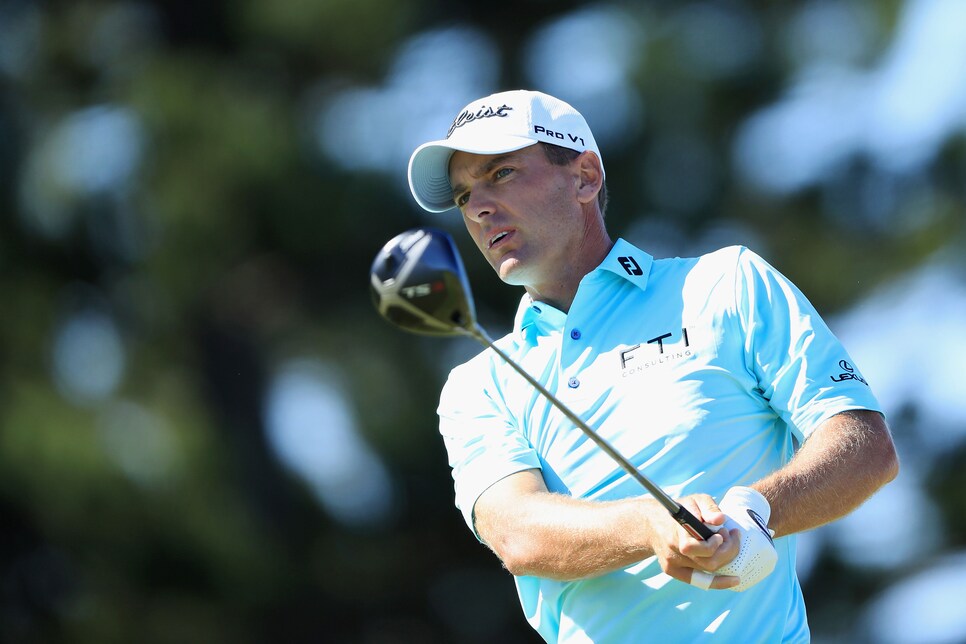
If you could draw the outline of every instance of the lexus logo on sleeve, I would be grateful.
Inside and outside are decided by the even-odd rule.
[[[829,376],[833,382],[841,382],[849,380],[856,380],[868,386],[867,381],[862,376],[855,372],[854,367],[847,361],[843,359],[839,361],[838,365],[842,371],[838,376]]]

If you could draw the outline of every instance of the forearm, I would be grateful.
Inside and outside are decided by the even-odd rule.
[[[769,500],[772,511],[769,526],[780,536],[812,529],[844,516],[856,508],[877,490],[896,476],[898,463],[889,431],[881,415],[866,410],[839,414],[826,421],[804,444],[789,464],[753,485],[760,492]]]
[[[476,505],[476,529],[485,542],[500,558],[509,571],[516,575],[530,575],[562,580],[570,580],[596,576],[624,568],[652,555],[649,530],[649,515],[653,501],[638,498],[607,502],[588,501],[532,488],[523,493],[516,489],[490,489]],[[510,504],[502,500],[511,493],[514,499]]]
[[[511,531],[492,524],[499,522],[516,525],[521,530],[512,538],[491,545],[509,571],[516,575],[533,575],[551,579],[570,580],[596,576],[626,567],[652,555],[653,551],[648,547],[647,522],[642,500],[627,500],[604,503],[595,503],[561,495],[547,493],[532,496],[512,511],[512,516],[494,517],[485,529],[491,534],[507,534]]]

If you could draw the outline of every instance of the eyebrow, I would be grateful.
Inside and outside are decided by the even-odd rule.
[[[478,168],[476,172],[477,176],[483,176],[490,173],[495,167],[503,163],[507,160],[516,156],[519,151],[512,151],[493,158]],[[454,202],[460,194],[466,190],[465,184],[458,184],[452,187],[452,194]]]

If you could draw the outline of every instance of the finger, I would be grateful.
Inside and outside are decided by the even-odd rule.
[[[720,508],[713,498],[708,495],[697,495],[696,501],[700,509],[701,515],[704,522],[713,526],[719,526],[723,525],[726,519],[726,515]]]
[[[716,533],[706,540],[688,539],[682,539],[679,545],[678,550],[680,554],[692,560],[701,559],[706,559],[714,556],[717,551],[726,543],[725,533]],[[701,567],[705,567],[703,563]]]
[[[693,567],[680,565],[669,565],[663,570],[667,575],[686,584],[691,584],[692,580],[692,575],[696,572],[702,572],[709,575],[712,575],[706,571],[696,570]]]
[[[680,548],[680,554],[690,559],[696,566],[705,570],[714,571],[726,565],[734,559],[740,551],[741,545],[741,532],[737,529],[721,530],[715,534],[711,540],[682,544]]]
[[[725,520],[725,516],[720,509],[712,497],[706,494],[695,494],[685,498],[680,502],[693,514],[707,525],[713,529],[723,524]]]
[[[718,533],[725,537],[725,541],[710,557],[697,559],[700,566],[705,570],[714,571],[726,566],[736,558],[741,549],[741,530],[733,529],[729,531],[722,531]]]
[[[740,537],[740,530],[728,530],[721,526],[711,526],[717,530],[708,540],[698,540],[682,541],[679,545],[679,552],[684,556],[697,561],[700,567],[711,571],[718,565],[709,565],[705,560],[716,556],[723,561],[730,561],[737,553],[739,543],[735,543]]]
[[[710,588],[717,590],[729,589],[738,586],[741,582],[740,578],[736,576],[724,575],[715,575]]]
[[[690,585],[703,590],[713,589],[718,590],[733,588],[740,584],[740,577],[729,575],[718,576],[701,570],[691,569],[689,581]]]
[[[692,569],[689,583],[694,586],[702,590],[708,590],[711,586],[715,579],[715,575],[696,569]]]

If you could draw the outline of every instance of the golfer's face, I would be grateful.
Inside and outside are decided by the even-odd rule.
[[[517,151],[498,155],[478,155],[461,152],[454,153],[450,163],[450,179],[456,204],[462,212],[467,229],[482,253],[504,281],[513,284],[538,288],[566,272],[566,266],[579,246],[579,239],[583,232],[583,219],[577,198],[578,174],[573,163],[561,166],[552,164],[538,144]]]

